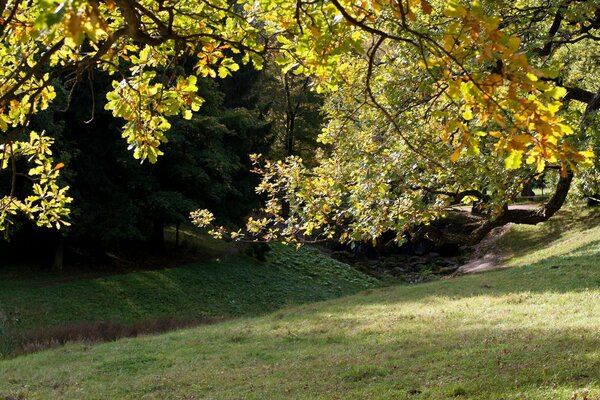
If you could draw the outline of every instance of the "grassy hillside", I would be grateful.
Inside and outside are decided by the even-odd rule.
[[[502,237],[497,245],[503,256],[507,265],[512,266],[526,265],[556,256],[566,255],[576,251],[582,247],[597,241],[600,230],[600,212],[593,209],[571,208],[561,211],[546,223],[533,226],[519,226],[515,227]]]
[[[291,247],[275,246],[266,263],[241,255],[227,257],[209,262],[198,263],[183,267],[140,272],[96,278],[70,279],[68,275],[11,268],[0,271],[0,353],[8,348],[16,333],[44,337],[43,333],[58,327],[78,332],[98,322],[107,322],[124,325],[165,319],[189,322],[244,315],[258,315],[287,306],[334,298],[379,285],[376,280],[323,255],[316,250],[307,248],[297,252]]]
[[[370,290],[354,296],[281,310],[265,316],[239,319],[197,328],[91,346],[78,344],[0,362],[0,398],[39,399],[141,399],[536,399],[600,399],[600,229],[589,226],[595,217],[589,214],[587,219],[571,226],[573,244],[562,248],[562,241],[540,241],[549,256],[519,267],[424,284]],[[526,241],[529,236],[519,228],[513,231]],[[533,255],[536,250],[532,243],[527,251]]]

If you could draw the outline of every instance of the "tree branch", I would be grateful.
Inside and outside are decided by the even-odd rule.
[[[500,215],[493,219],[488,220],[469,234],[455,234],[443,231],[432,225],[425,225],[418,228],[412,232],[412,240],[418,240],[425,237],[437,244],[473,245],[481,241],[492,229],[511,223],[534,225],[548,220],[561,208],[565,201],[569,191],[573,177],[573,173],[568,169],[559,179],[554,195],[550,198],[548,202],[541,207],[536,209],[512,209],[506,208]]]

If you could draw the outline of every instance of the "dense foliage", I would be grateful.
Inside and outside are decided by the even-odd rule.
[[[288,32],[277,37],[281,45],[281,62],[297,74],[310,74],[320,78],[317,89],[329,93],[325,107],[328,123],[318,139],[332,149],[322,154],[316,167],[309,167],[293,156],[282,162],[255,161],[264,178],[258,190],[269,195],[266,217],[249,221],[248,231],[259,238],[302,241],[334,238],[349,241],[374,238],[391,229],[415,238],[426,237],[438,243],[450,242],[461,244],[477,242],[493,228],[509,222],[536,223],[549,219],[563,204],[575,174],[592,190],[597,170],[588,168],[598,143],[598,123],[594,116],[600,106],[598,63],[600,9],[596,2],[497,2],[436,2],[420,1],[394,2],[372,0],[359,2],[306,2],[275,8],[268,14],[267,32]],[[545,206],[535,210],[513,210],[506,206],[520,193],[524,185],[544,175],[554,175],[556,191]],[[448,234],[429,223],[445,216],[451,206],[460,203],[475,203],[479,227],[462,235]],[[202,211],[193,215],[200,225],[210,221],[210,213]],[[283,204],[289,204],[290,214],[280,218]]]
[[[244,92],[224,93],[215,82],[203,78],[198,81],[199,91],[205,101],[203,108],[189,120],[173,119],[168,143],[164,143],[165,155],[161,162],[153,164],[141,163],[133,159],[120,139],[118,122],[111,117],[110,112],[101,109],[105,101],[107,78],[97,76],[95,87],[92,92],[84,85],[72,93],[79,101],[65,113],[57,113],[56,118],[64,120],[65,132],[56,144],[60,153],[70,154],[72,159],[64,164],[68,173],[64,178],[71,188],[71,193],[74,198],[69,236],[79,242],[87,242],[105,246],[132,239],[152,239],[155,246],[162,246],[164,225],[186,221],[191,210],[201,207],[211,207],[222,221],[236,221],[259,204],[253,190],[257,182],[256,177],[250,172],[249,153],[266,151],[271,143],[270,125],[259,117],[255,111],[244,108],[228,108],[223,105],[228,97],[241,96]],[[88,115],[93,105],[89,95],[95,96],[97,110],[91,121]]]
[[[414,236],[441,237],[427,222],[442,217],[451,203],[479,201],[483,225],[467,237],[451,238],[462,243],[477,241],[492,228],[507,222],[535,223],[547,219],[561,206],[574,178],[592,159],[597,127],[593,117],[599,105],[597,62],[600,9],[596,1],[487,1],[477,2],[412,0],[316,1],[262,0],[235,3],[228,1],[72,0],[54,1],[0,0],[0,128],[3,132],[1,177],[6,193],[0,203],[0,226],[4,230],[19,213],[46,227],[67,224],[69,194],[57,181],[63,163],[52,159],[53,132],[32,131],[29,119],[54,101],[58,77],[74,84],[85,79],[96,69],[113,77],[105,108],[122,123],[122,135],[136,159],[158,160],[175,116],[190,120],[205,101],[198,93],[198,77],[226,77],[249,61],[260,68],[265,53],[272,52],[284,75],[309,76],[312,88],[327,95],[325,110],[328,123],[319,139],[328,148],[317,155],[316,166],[306,166],[294,155],[285,162],[258,165],[264,179],[258,190],[269,197],[265,217],[250,219],[247,230],[263,239],[336,238],[349,241],[373,237],[389,229],[401,232],[410,230]],[[556,193],[543,209],[518,213],[505,207],[525,183],[545,172],[559,173]],[[194,215],[198,224],[209,223],[211,214],[205,210]]]

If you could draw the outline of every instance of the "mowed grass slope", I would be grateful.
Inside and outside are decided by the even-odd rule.
[[[600,399],[600,227],[589,226],[583,221],[570,232],[581,230],[581,245],[572,245],[567,252],[555,251],[551,256],[524,266],[413,286],[387,287],[336,300],[284,309],[261,317],[244,318],[208,326],[90,346],[76,344],[0,362],[0,398],[47,399],[354,399]]]

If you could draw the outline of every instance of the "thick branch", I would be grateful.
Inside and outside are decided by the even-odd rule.
[[[490,199],[490,196],[481,192],[481,191],[473,189],[456,192],[451,192],[442,190],[438,190],[434,189],[424,186],[415,186],[410,189],[419,190],[423,190],[427,192],[432,194],[443,195],[452,198],[454,203],[460,203],[464,198],[469,196],[477,198],[479,200],[486,202]]]
[[[589,104],[594,97],[594,93],[587,90],[581,88],[575,87],[563,86],[567,91],[567,93],[563,100],[574,100]]]
[[[137,9],[138,4],[130,0],[118,0],[117,3],[122,10],[122,14],[125,20],[126,24],[127,35],[135,40],[152,46],[157,46],[165,42],[167,38],[165,36],[157,37],[153,37],[149,35],[141,29],[141,21]]]
[[[554,215],[563,205],[569,192],[573,176],[572,171],[568,171],[560,177],[554,194],[545,205],[536,209],[506,209],[498,216],[492,220],[488,220],[468,235],[445,232],[434,226],[428,225],[420,227],[412,234],[414,241],[424,237],[428,238],[438,244],[450,243],[460,245],[473,245],[481,241],[492,229],[511,223],[534,225],[546,221]]]
[[[543,48],[538,49],[538,54],[542,56],[547,56],[551,54],[553,42],[552,40],[558,31],[562,22],[564,18],[564,12],[568,3],[569,2],[564,2],[559,6],[557,10],[552,24],[548,33],[548,39]]]

